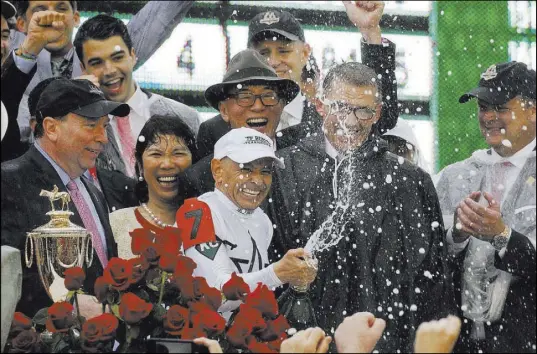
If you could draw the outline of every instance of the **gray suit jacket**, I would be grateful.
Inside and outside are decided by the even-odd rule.
[[[136,69],[144,64],[171,34],[174,29],[182,20],[193,4],[193,1],[149,1],[129,22],[127,25],[136,53],[138,60]],[[37,59],[37,70],[33,78],[27,88],[20,104],[17,119],[21,132],[21,140],[25,142],[29,140],[30,130],[29,124],[30,116],[27,102],[29,94],[38,83],[53,76],[51,68],[51,54],[46,50],[42,50]],[[75,52],[73,60],[73,67],[72,78],[82,75],[82,71],[79,59]],[[16,48],[23,42],[25,35],[21,33],[13,31],[12,48]]]

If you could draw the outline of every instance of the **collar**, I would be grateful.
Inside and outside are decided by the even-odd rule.
[[[242,217],[248,217],[254,213],[257,209],[255,210],[249,210],[243,209],[239,207],[226,196],[223,192],[216,188],[214,189],[215,193],[218,199],[225,205],[227,209],[233,212],[233,213]]]
[[[135,93],[133,95],[130,99],[126,102],[133,111],[140,116],[144,116],[144,108],[147,104],[148,97],[147,97],[141,89],[140,86],[135,83],[136,87]]]
[[[284,110],[291,115],[296,118],[301,119],[302,115],[305,98],[305,97],[300,91],[297,96],[288,104],[285,106]]]
[[[34,145],[38,151],[42,154],[53,167],[60,177],[65,186],[67,186],[67,185],[71,179],[69,175],[54,161],[51,156],[47,154],[39,144],[37,140]]]
[[[508,161],[516,167],[522,169],[528,157],[535,153],[534,152],[536,145],[536,139],[535,139],[513,155],[505,158],[500,156],[494,149],[490,149],[491,153],[490,152],[490,157],[493,161],[493,163],[499,163]]]

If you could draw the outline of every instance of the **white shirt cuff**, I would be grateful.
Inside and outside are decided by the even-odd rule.
[[[13,51],[13,56],[15,64],[20,71],[26,74],[29,74],[30,72],[36,64],[37,60],[30,59],[24,58],[15,54],[15,51]]]
[[[270,285],[268,281],[266,285],[270,288],[275,288],[280,286],[283,285],[282,281],[279,279],[275,273],[273,264],[271,264],[266,268],[267,270],[268,276],[270,279]]]
[[[448,244],[448,249],[451,253],[456,254],[457,254],[464,250],[464,249],[467,245],[469,242],[470,238],[464,241],[459,243],[455,243],[453,239],[452,232],[452,228],[449,228],[446,234],[446,240]]]

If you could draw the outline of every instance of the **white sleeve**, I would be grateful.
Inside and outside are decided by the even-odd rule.
[[[24,58],[15,54],[15,51],[13,51],[13,60],[17,68],[22,72],[26,74],[29,74],[36,64],[38,59],[34,59]]]
[[[233,272],[236,272],[236,268],[227,254],[225,245],[221,244],[213,260],[202,254],[196,247],[192,247],[185,251],[185,255],[189,257],[196,262],[197,266],[194,272],[194,276],[203,276],[209,285],[221,290],[224,284],[230,279]],[[271,289],[282,285],[283,283],[277,278],[272,264],[267,267],[259,271],[248,273],[239,274],[249,286],[252,292],[257,287],[257,283],[261,282],[266,285]]]

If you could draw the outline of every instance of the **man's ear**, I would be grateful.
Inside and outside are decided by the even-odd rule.
[[[42,123],[44,135],[45,136],[50,140],[54,142],[56,142],[59,138],[59,129],[58,129],[60,121],[52,117],[45,117]]]
[[[216,159],[212,159],[211,162],[211,171],[217,187],[221,184],[223,180],[222,175],[222,164],[221,160]]]
[[[80,24],[80,15],[79,11],[75,11],[73,15],[74,25],[74,27],[78,27]]]
[[[328,113],[325,108],[325,106],[322,102],[320,98],[316,97],[313,100],[316,109],[320,116],[324,119],[328,114]]]
[[[223,120],[228,123],[230,122],[230,119],[228,110],[227,105],[223,102],[219,102],[218,107]]]
[[[27,34],[27,29],[28,23],[25,19],[25,16],[17,16],[16,23],[16,30],[22,33]]]
[[[304,64],[309,59],[311,52],[311,47],[308,43],[304,43],[302,54],[304,59]]]
[[[376,123],[380,119],[382,111],[382,103],[378,103],[376,108],[376,112],[374,117],[373,119],[373,123]]]

